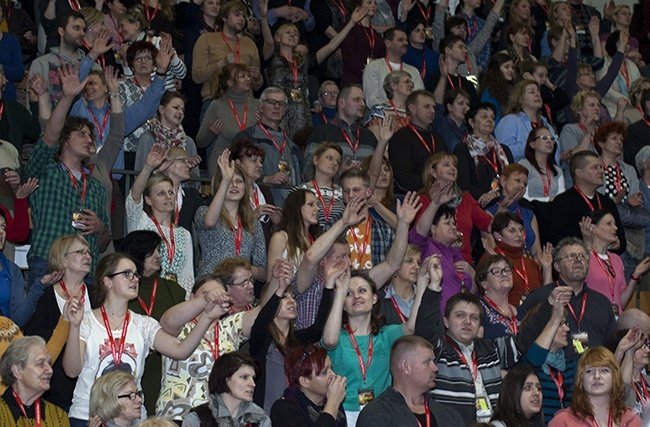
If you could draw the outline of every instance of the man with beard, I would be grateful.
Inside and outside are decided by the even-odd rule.
[[[416,336],[405,336],[397,340],[392,346],[390,358],[390,369],[393,380],[393,385],[372,401],[363,409],[357,421],[358,427],[383,425],[387,427],[394,426],[405,427],[428,426],[432,425],[443,426],[456,426],[464,424],[459,415],[454,411],[436,402],[432,394],[428,392],[436,386],[435,382],[438,369],[435,363],[435,358],[433,346],[423,338]]]
[[[558,274],[558,281],[533,290],[523,303],[517,310],[524,315],[539,303],[548,299],[554,289],[559,286],[568,286],[573,290],[569,304],[566,308],[568,313],[566,320],[570,329],[571,344],[566,348],[566,358],[577,360],[587,347],[604,345],[608,337],[616,331],[616,322],[610,301],[602,294],[592,289],[588,288],[585,282],[588,273],[589,263],[589,252],[583,241],[575,237],[568,237],[561,240],[553,250],[553,266]]]
[[[84,17],[80,12],[70,11],[68,13],[61,15],[57,21],[57,30],[60,37],[60,43],[58,48],[52,47],[49,53],[34,60],[30,68],[29,75],[30,81],[35,74],[39,74],[45,78],[48,83],[48,90],[52,107],[56,105],[61,97],[61,85],[57,71],[64,61],[75,64],[80,61],[79,71],[80,80],[84,80],[94,65],[94,61],[100,54],[105,52],[106,45],[98,42],[87,56],[82,48],[86,29]],[[100,70],[99,66],[95,67]]]

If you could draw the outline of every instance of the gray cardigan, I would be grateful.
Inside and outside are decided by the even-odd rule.
[[[388,427],[416,427],[419,425],[417,419],[406,403],[403,396],[393,388],[391,386],[380,395],[369,403],[361,412],[356,423],[356,427],[373,427],[377,426]],[[426,397],[429,408],[438,426],[461,426],[465,424],[459,414],[454,410],[444,405],[435,402],[432,394],[427,394]]]

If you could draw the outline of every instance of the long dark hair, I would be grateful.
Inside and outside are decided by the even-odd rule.
[[[301,207],[306,204],[307,193],[313,194],[310,190],[300,189],[290,193],[285,202],[283,209],[282,219],[279,228],[287,233],[287,257],[289,261],[300,260],[308,249],[307,243],[309,240],[309,236],[305,234]],[[318,237],[321,231],[319,224],[314,224],[309,227],[309,234],[314,238]]]
[[[532,129],[529,134],[526,142],[525,149],[524,153],[525,157],[531,164],[540,174],[544,173],[541,165],[539,165],[535,157],[535,151],[531,145],[532,142],[536,139],[541,130],[545,129],[551,131],[544,126],[540,126]],[[553,176],[557,176],[558,173],[555,167],[555,163],[554,154],[558,148],[558,144],[556,141],[553,152],[547,156],[547,164],[543,165],[544,169],[548,166]]]
[[[501,71],[500,66],[511,60],[514,68],[514,62],[510,55],[503,53],[496,53],[490,60],[486,74],[481,83],[481,92],[488,90],[491,95],[495,98],[500,105],[502,112],[506,110],[508,103],[509,97],[513,89],[513,83],[505,80]]]
[[[491,421],[499,420],[509,427],[520,427],[536,425],[543,425],[542,410],[529,419],[525,415],[521,407],[521,397],[526,380],[531,375],[538,376],[532,367],[521,365],[509,372],[504,379],[497,407]],[[542,394],[540,389],[539,394],[541,400]]]
[[[386,325],[386,318],[381,312],[381,302],[380,299],[374,305],[371,314],[371,335],[377,335],[382,327]],[[369,284],[373,295],[377,295],[377,290],[375,282],[370,277],[367,272],[356,270],[351,272],[351,279],[357,277],[361,278]],[[344,328],[349,325],[349,319],[347,314],[344,310],[342,320],[342,325]]]

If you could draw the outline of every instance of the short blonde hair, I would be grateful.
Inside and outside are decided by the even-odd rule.
[[[97,416],[105,423],[120,415],[123,408],[117,396],[120,390],[131,383],[137,384],[133,375],[124,371],[114,371],[103,375],[94,381],[90,392],[89,409],[89,414],[91,418]]]
[[[78,11],[84,16],[84,20],[87,26],[87,27],[104,22],[104,15],[100,11],[93,7],[83,7]],[[88,28],[85,30],[88,31]]]
[[[583,107],[585,102],[588,97],[596,97],[600,102],[601,96],[596,91],[592,90],[584,90],[577,93],[573,98],[571,103],[570,108],[577,121],[579,112]]]
[[[73,243],[77,241],[83,244],[86,248],[90,250],[89,242],[80,234],[68,234],[57,238],[51,245],[48,257],[48,267],[51,272],[63,270],[63,260]]]
[[[167,418],[158,416],[150,417],[136,424],[135,427],[178,427],[174,422]]]

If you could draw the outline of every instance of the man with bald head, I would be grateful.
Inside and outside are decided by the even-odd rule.
[[[440,426],[453,426],[464,425],[463,420],[454,410],[436,403],[432,394],[424,394],[435,387],[435,381],[438,370],[436,365],[433,346],[426,340],[418,336],[405,336],[397,340],[392,346],[390,358],[390,369],[393,379],[393,385],[371,402],[362,410],[356,423],[356,427],[393,426],[397,427]]]
[[[630,308],[623,311],[623,312],[617,321],[617,329],[630,329],[637,325],[640,326],[642,332],[647,335],[650,335],[650,316],[646,313],[639,309],[634,308]]]

